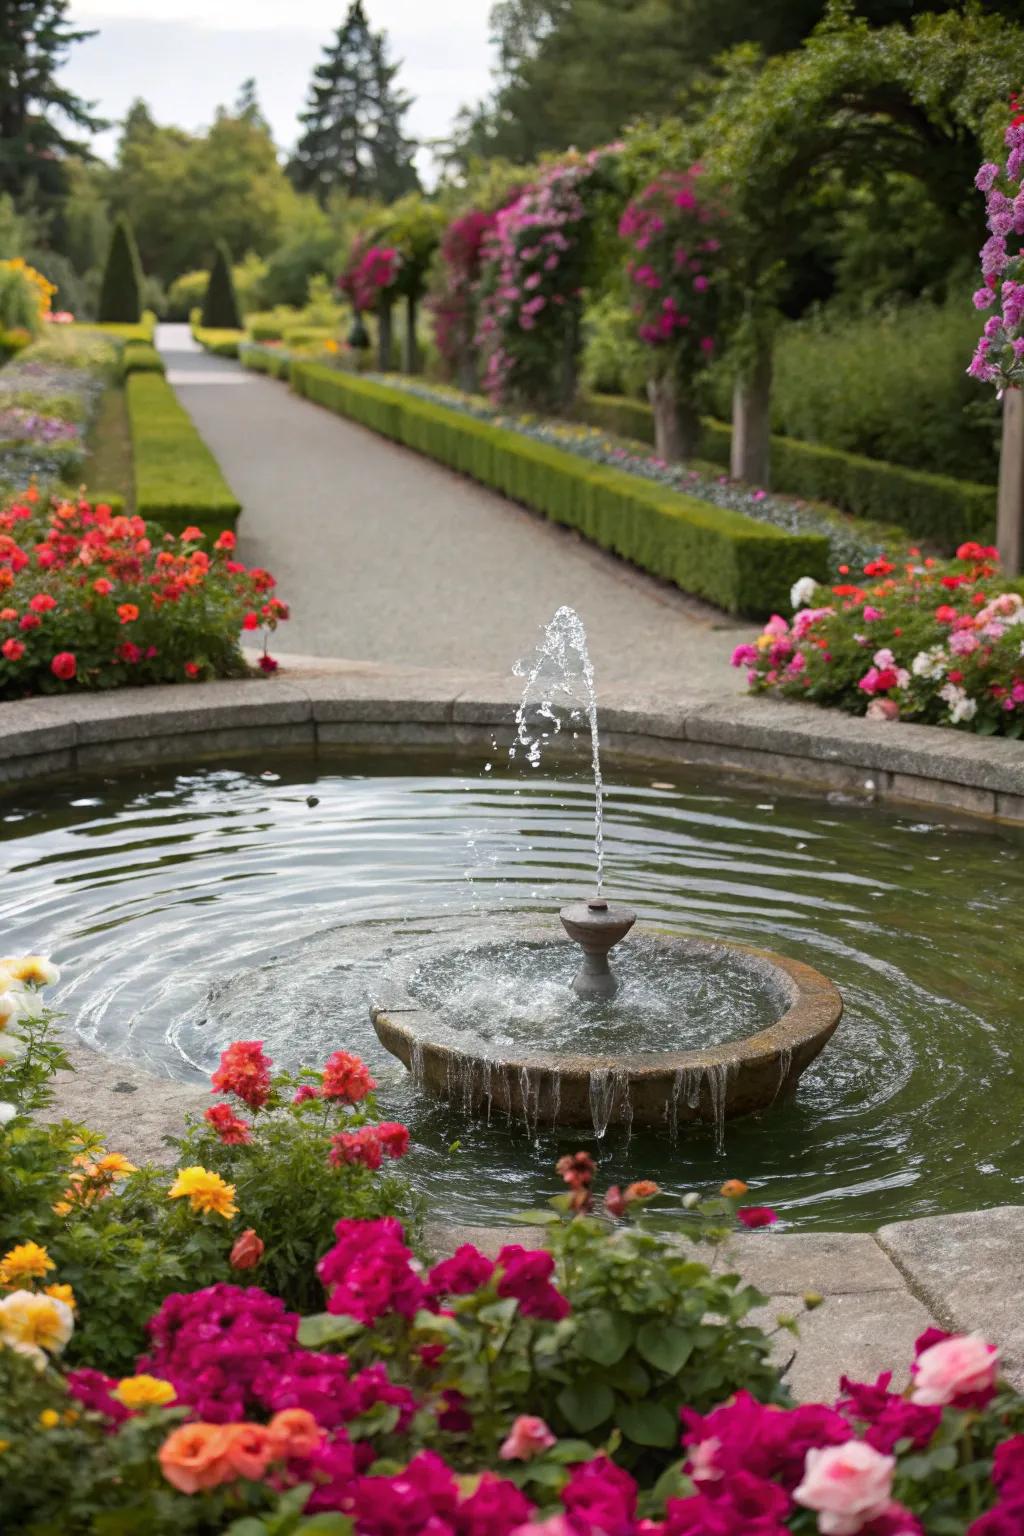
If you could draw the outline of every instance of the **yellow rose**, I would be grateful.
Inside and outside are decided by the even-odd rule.
[[[48,1430],[57,1427],[60,1421],[60,1416],[54,1409],[46,1409],[41,1412],[39,1416],[39,1423],[42,1428]]]
[[[74,1330],[72,1309],[60,1299],[23,1290],[17,1290],[0,1300],[0,1339],[16,1348],[22,1346],[58,1353],[65,1347]]]
[[[174,1401],[176,1396],[175,1389],[171,1383],[147,1374],[142,1374],[121,1379],[111,1395],[115,1397],[127,1408],[136,1411],[155,1406],[164,1406]]]

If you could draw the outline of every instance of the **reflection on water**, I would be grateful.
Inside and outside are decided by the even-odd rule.
[[[419,1145],[411,1166],[442,1212],[459,1219],[490,1219],[552,1191],[551,1160],[587,1136],[478,1125],[414,1094],[402,1068],[378,1046],[365,1004],[384,968],[428,934],[461,928],[505,910],[550,912],[593,885],[593,790],[584,773],[564,781],[470,765],[291,756],[183,772],[160,768],[30,792],[10,791],[0,801],[2,951],[47,950],[66,968],[58,1002],[87,1040],[167,1075],[198,1078],[232,1038],[262,1038],[282,1065],[314,1060],[343,1045],[370,1060],[389,1116],[406,1118]],[[702,769],[678,770],[666,789],[664,766],[646,777],[609,775],[605,878],[611,896],[670,929],[759,945],[807,960],[838,982],[847,1006],[837,1037],[804,1077],[796,1103],[730,1126],[720,1155],[707,1128],[681,1129],[679,1137],[608,1134],[599,1151],[610,1179],[652,1176],[676,1192],[735,1174],[800,1226],[851,1226],[1020,1199],[1024,1176],[1019,1114],[1024,1035],[1019,1025],[1024,869],[1018,835],[838,803],[776,796]]]

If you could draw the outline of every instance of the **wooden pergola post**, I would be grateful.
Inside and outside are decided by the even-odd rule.
[[[1003,398],[1003,422],[1000,465],[997,521],[997,542],[1004,574],[1014,576],[1020,574],[1024,560],[1024,391],[1018,388],[1005,390]]]

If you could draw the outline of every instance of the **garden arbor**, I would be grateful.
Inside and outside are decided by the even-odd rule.
[[[734,402],[732,475],[762,484],[768,480],[772,335],[778,316],[799,313],[814,296],[814,255],[834,225],[836,197],[895,172],[917,179],[968,255],[977,247],[981,231],[971,187],[982,141],[1006,115],[1005,103],[1016,85],[1024,49],[1024,28],[978,12],[920,16],[909,29],[896,25],[872,30],[839,2],[801,50],[758,67],[748,51],[735,56],[713,110],[700,129],[702,156],[710,174],[728,193],[732,231],[728,250],[733,279],[745,295],[745,315],[734,346],[739,366]]]

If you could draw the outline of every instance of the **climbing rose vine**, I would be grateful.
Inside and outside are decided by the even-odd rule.
[[[375,309],[381,298],[394,293],[398,286],[402,265],[400,253],[392,247],[372,245],[367,247],[358,238],[353,244],[348,265],[337,281],[338,289],[349,298],[355,310],[359,313]]]
[[[497,212],[473,210],[449,224],[441,243],[439,272],[429,303],[434,323],[435,340],[451,378],[459,376],[472,349],[476,330],[477,288],[485,244],[497,221]]]
[[[475,341],[483,357],[483,389],[499,404],[514,402],[540,406],[560,406],[572,392],[593,206],[609,176],[615,146],[550,166],[537,181],[499,214],[484,247],[480,292],[480,315]]]
[[[976,379],[996,385],[999,391],[1024,384],[1024,250],[1010,251],[1009,236],[1024,236],[1024,113],[1017,112],[1017,97],[1011,99],[1015,114],[1005,133],[1005,144],[1009,152],[1004,166],[988,161],[979,168],[974,184],[986,195],[987,228],[991,232],[980,253],[983,284],[972,297],[976,308],[983,311],[997,306],[999,311],[988,318],[967,372]]]
[[[666,173],[655,180],[627,206],[619,225],[619,236],[630,245],[632,253],[627,266],[639,339],[652,347],[674,353],[672,363],[689,373],[699,369],[713,354],[721,289],[720,228],[724,218],[720,204],[700,190],[701,167],[697,164],[684,173]]]

